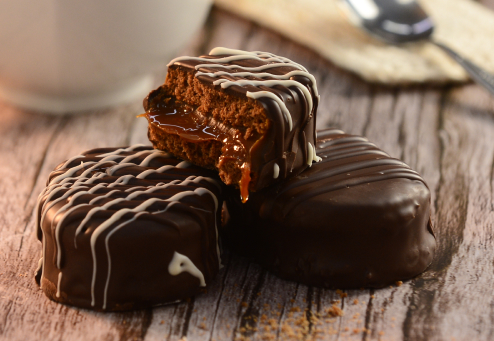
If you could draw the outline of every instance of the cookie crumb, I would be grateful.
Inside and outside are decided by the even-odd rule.
[[[338,289],[337,288],[336,293],[341,297],[339,298],[344,298],[348,296],[348,294],[343,292],[342,290]]]
[[[327,314],[332,317],[334,317],[343,316],[344,314],[343,310],[337,306],[335,305],[334,305],[327,310]]]

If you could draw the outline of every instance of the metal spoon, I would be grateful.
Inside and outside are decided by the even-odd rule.
[[[427,14],[415,0],[343,0],[341,3],[343,8],[353,23],[365,29],[374,36],[389,43],[397,44],[427,39],[442,49],[458,62],[476,82],[483,86],[492,94],[494,94],[494,76],[490,74],[470,61],[462,57],[448,47],[440,43],[433,40],[431,36],[435,26]]]

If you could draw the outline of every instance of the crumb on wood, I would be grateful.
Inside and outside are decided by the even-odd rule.
[[[278,322],[274,319],[270,319],[269,318],[268,323],[271,327],[271,328],[275,329],[273,328],[278,328]]]
[[[335,305],[334,305],[327,310],[327,314],[332,317],[334,317],[343,316],[344,314],[343,310],[337,306]]]
[[[281,321],[275,316],[281,316],[280,309],[267,309],[259,316],[246,316],[244,320],[249,321],[246,325],[239,328],[233,340],[240,341],[246,341],[253,337],[248,333],[256,332],[255,336],[256,340],[265,341],[283,340],[292,341],[304,340],[311,341],[324,340],[329,335],[336,335],[340,334],[339,327],[335,328],[333,324],[336,322],[336,317],[343,316],[343,310],[334,303],[330,308],[325,309],[321,312],[313,311],[308,308],[303,308],[299,306],[287,307],[288,309]],[[283,308],[279,303],[278,308]],[[269,305],[265,305],[266,309]]]
[[[340,297],[340,298],[344,298],[348,296],[348,294],[339,289],[337,289],[336,292]]]

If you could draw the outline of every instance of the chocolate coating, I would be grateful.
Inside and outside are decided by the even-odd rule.
[[[38,198],[37,211],[37,233],[44,249],[37,277],[38,283],[49,298],[58,302],[98,310],[124,310],[152,306],[177,301],[198,293],[200,289],[212,280],[219,270],[219,253],[216,223],[220,221],[220,212],[222,204],[220,180],[210,172],[174,158],[170,155],[144,146],[137,145],[127,148],[109,148],[89,150],[59,165],[50,175],[45,189]]]
[[[252,257],[280,277],[311,285],[335,288],[381,287],[415,276],[424,271],[432,260],[435,248],[435,241],[430,220],[430,192],[423,179],[402,162],[389,156],[363,137],[348,135],[335,128],[318,132],[317,151],[322,160],[298,176],[271,188],[252,194],[247,204],[241,204],[235,195],[230,195],[227,203],[231,219],[226,231],[233,249]]]
[[[220,48],[215,48],[207,55],[199,57],[178,57],[169,64],[169,70],[180,69],[193,74],[202,84],[219,92],[249,101],[258,102],[262,107],[269,122],[269,129],[263,134],[252,134],[244,139],[243,136],[250,127],[233,127],[223,122],[211,121],[197,125],[198,119],[183,122],[184,115],[170,123],[170,113],[180,111],[175,104],[168,105],[162,95],[167,91],[162,87],[152,92],[144,102],[144,106],[150,125],[168,134],[175,134],[189,142],[198,143],[213,140],[224,143],[219,163],[226,159],[236,159],[243,175],[238,185],[245,200],[247,189],[255,191],[297,175],[309,166],[315,158],[315,116],[319,100],[315,79],[304,67],[286,58],[263,52],[250,52]],[[171,126],[181,120],[180,129]],[[217,130],[215,134],[203,133],[207,130]],[[150,138],[155,146],[157,142]]]

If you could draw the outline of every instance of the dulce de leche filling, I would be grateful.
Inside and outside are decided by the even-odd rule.
[[[256,142],[262,137],[259,133],[255,133],[246,139],[244,138],[245,132],[240,129],[231,127],[219,122],[213,118],[205,116],[194,107],[178,101],[172,98],[166,98],[144,114],[139,116],[147,117],[148,122],[168,134],[178,135],[183,140],[193,143],[199,143],[207,141],[217,141],[222,143],[220,160],[215,160],[215,167],[220,170],[220,176],[224,179],[222,172],[226,171],[226,165],[233,162],[241,172],[240,180],[238,181],[242,202],[247,202],[249,194],[249,185],[251,181],[251,151]]]

